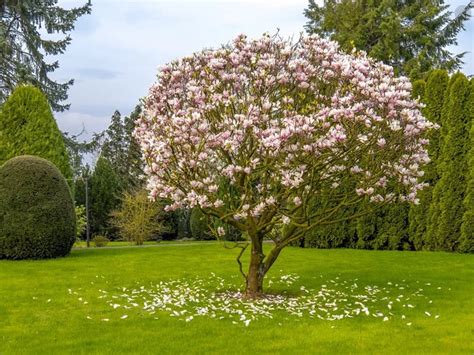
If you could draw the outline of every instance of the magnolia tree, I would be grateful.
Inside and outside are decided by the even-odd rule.
[[[246,297],[253,298],[262,294],[264,277],[284,247],[299,239],[310,229],[341,221],[340,209],[366,201],[378,204],[417,201],[416,194],[425,185],[418,180],[423,174],[419,167],[428,162],[425,133],[432,125],[421,115],[418,102],[411,99],[411,84],[406,77],[395,78],[391,67],[371,60],[363,53],[348,55],[339,50],[337,44],[314,36],[302,37],[296,42],[266,35],[256,40],[249,40],[242,34],[229,45],[217,50],[206,50],[170,63],[160,69],[157,81],[151,88],[144,102],[144,114],[137,120],[135,133],[147,163],[148,187],[151,197],[170,201],[166,209],[199,208],[207,215],[240,230],[252,248],[248,272],[244,272],[240,260],[244,247],[237,260],[246,279]],[[272,240],[270,252],[264,254],[263,239]],[[226,230],[221,226],[214,230],[221,238]],[[349,189],[337,188],[343,184],[349,184]],[[354,218],[360,214],[345,217]]]

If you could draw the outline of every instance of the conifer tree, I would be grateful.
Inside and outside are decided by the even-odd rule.
[[[428,210],[432,199],[432,190],[439,179],[437,168],[440,145],[440,129],[431,131],[428,138],[430,139],[429,152],[431,162],[426,166],[423,180],[430,185],[420,192],[419,196],[420,204],[410,206],[409,217],[409,231],[410,239],[416,250],[422,250],[427,227]],[[437,124],[441,127],[444,126],[441,115],[449,78],[447,71],[443,70],[433,70],[428,77],[422,101],[426,106],[423,110],[424,116],[429,120]]]
[[[410,1],[382,0],[325,0],[323,5],[318,5],[315,0],[310,0],[304,15],[308,18],[306,28],[309,33],[316,33],[339,42],[342,48],[349,51],[354,48],[366,51],[369,56],[393,66],[397,74],[408,75],[412,78],[419,78],[433,68],[456,70],[461,66],[464,53],[454,54],[450,52],[449,47],[457,43],[457,34],[464,29],[464,24],[470,17],[470,10],[474,5],[470,1],[462,12],[454,17],[452,13],[448,10],[449,6],[442,1],[434,0]]]
[[[45,95],[36,87],[23,85],[17,88],[3,105],[0,111],[0,165],[7,160],[16,156],[23,155],[33,155],[41,157],[50,161],[58,168],[72,187],[72,173],[67,152],[62,135],[53,116],[50,106]]]
[[[443,156],[442,152],[444,151],[448,133],[448,124],[447,119],[451,88],[454,82],[465,75],[458,72],[449,78],[448,85],[447,85],[441,110],[440,118],[441,126],[438,131],[438,157],[435,166],[438,179],[435,185],[431,187],[431,199],[428,211],[426,226],[426,232],[423,239],[424,249],[431,250],[435,250],[437,247],[437,238],[439,218],[441,213],[440,205],[440,201],[442,190],[438,185],[443,172]]]
[[[467,183],[466,196],[464,200],[464,212],[461,229],[461,234],[459,246],[459,251],[464,252],[474,252],[474,79],[471,79],[470,98],[469,104],[471,123],[469,152],[467,157],[468,169],[468,179]]]
[[[390,204],[372,211],[370,214],[358,219],[355,225],[357,233],[357,240],[355,244],[356,248],[367,249],[379,249],[402,250],[407,250],[412,249],[408,236],[408,214],[409,206],[406,204]]]
[[[97,162],[89,182],[90,190],[90,201],[91,211],[92,229],[94,234],[107,234],[110,238],[113,231],[109,223],[110,215],[113,210],[117,209],[120,204],[120,197],[121,193],[120,186],[120,181],[110,162],[101,155],[97,161]]]
[[[67,99],[67,91],[73,80],[62,83],[58,83],[50,77],[50,74],[60,66],[57,61],[50,63],[45,60],[46,56],[62,54],[71,41],[71,37],[67,34],[74,29],[74,24],[79,17],[92,11],[90,1],[81,7],[65,9],[57,5],[58,0],[1,0],[0,5],[0,104],[21,83],[29,83],[38,87],[45,93],[51,106],[54,111],[63,111],[70,106],[61,103]],[[45,31],[48,34],[60,34],[67,35],[63,38],[55,39],[44,36]]]
[[[382,219],[380,219],[380,225],[377,237],[375,242],[377,243],[377,249],[402,250],[410,250],[411,246],[409,242],[408,233],[408,218],[409,204],[390,204],[384,208],[384,214]]]
[[[463,202],[466,194],[466,181],[468,170],[466,158],[469,139],[470,116],[468,104],[469,103],[470,85],[468,80],[463,74],[456,77],[449,90],[449,97],[445,111],[446,116],[445,127],[447,127],[445,140],[440,154],[440,180],[435,186],[433,194],[436,199],[435,214],[430,215],[430,224],[428,230],[428,234],[435,249],[448,250],[457,250],[459,241],[461,225],[464,212]]]
[[[420,79],[413,81],[412,90],[412,97],[416,99],[417,98],[418,98],[422,99],[425,93],[426,88],[426,84],[425,80],[421,79]]]
[[[98,146],[101,146],[101,156],[110,162],[114,169],[120,181],[121,189],[127,191],[138,188],[142,183],[141,177],[143,173],[142,167],[143,165],[140,149],[133,136],[134,122],[139,116],[141,111],[141,107],[137,106],[130,116],[122,117],[119,111],[115,111],[112,116],[110,125],[104,132],[96,136],[95,140]]]
[[[380,209],[376,209],[369,214],[357,219],[356,223],[356,231],[357,235],[356,248],[361,249],[381,249],[377,247],[381,244],[376,241],[379,232],[379,228],[382,222],[383,214]],[[364,208],[369,208],[368,203],[365,203]]]
[[[339,223],[320,227],[305,234],[304,240],[302,240],[300,245],[308,247],[325,248],[350,247],[355,246],[356,238],[356,220],[343,220],[361,211],[359,206],[346,206],[341,208],[337,215],[341,222]],[[341,181],[340,186],[331,189],[343,194],[356,188],[354,179],[350,176]],[[314,211],[328,206],[335,207],[334,204],[323,197],[318,200],[312,208]],[[368,208],[371,206],[365,206]]]

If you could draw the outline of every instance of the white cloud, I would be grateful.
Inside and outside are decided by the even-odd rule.
[[[57,113],[55,115],[57,119],[59,128],[63,131],[71,134],[72,135],[77,135],[83,132],[80,136],[78,140],[86,140],[92,137],[93,133],[101,132],[103,130],[107,127],[110,120],[110,116],[96,116],[78,112],[68,111],[70,112]]]

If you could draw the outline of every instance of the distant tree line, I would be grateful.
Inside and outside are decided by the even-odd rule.
[[[426,105],[423,114],[441,127],[430,135],[430,156],[432,161],[426,169],[424,178],[430,185],[419,195],[419,205],[389,205],[361,218],[318,229],[304,237],[299,245],[311,247],[347,247],[377,249],[391,249],[473,251],[474,219],[474,167],[473,82],[460,73],[449,76],[462,65],[464,53],[452,54],[448,47],[456,44],[457,34],[464,29],[474,3],[469,2],[458,15],[451,13],[442,1],[405,2],[390,0],[377,1],[327,0],[322,6],[311,0],[304,14],[308,17],[307,31],[337,40],[345,51],[364,50],[370,56],[393,66],[396,73],[411,76],[414,94]],[[90,231],[92,235],[106,235],[109,239],[123,238],[112,215],[128,215],[120,208],[146,210],[147,219],[154,210],[161,225],[153,230],[153,237],[166,239],[183,238],[207,239],[211,237],[209,222],[199,209],[161,213],[164,201],[158,201],[157,206],[149,207],[141,192],[145,189],[140,152],[132,134],[135,120],[141,113],[140,105],[128,116],[124,117],[117,111],[112,115],[110,126],[87,142],[80,140],[81,135],[73,136],[59,131],[52,112],[69,108],[63,102],[67,97],[67,90],[72,82],[58,83],[48,77],[58,66],[58,62],[46,63],[45,56],[64,52],[71,39],[66,34],[73,30],[76,19],[91,11],[90,3],[68,10],[59,7],[56,0],[38,2],[2,1],[0,8],[0,165],[12,157],[26,154],[40,156],[54,163],[65,177],[74,196],[80,221],[84,221],[86,183],[88,187]],[[48,33],[66,33],[65,39],[53,40],[42,38],[40,29],[43,25]],[[350,178],[336,188],[343,190],[355,188]],[[230,239],[242,238],[236,231],[225,232]],[[356,209],[347,209],[341,213],[356,214]],[[83,238],[87,230],[81,227],[78,233]]]

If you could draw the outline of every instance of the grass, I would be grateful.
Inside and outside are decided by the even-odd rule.
[[[225,249],[216,244],[198,244],[182,246],[171,245],[153,248],[133,248],[74,250],[70,256],[62,259],[41,261],[0,261],[0,354],[39,353],[52,354],[75,353],[158,353],[162,354],[195,353],[282,353],[290,354],[317,353],[473,353],[474,297],[474,255],[419,252],[388,252],[353,250],[323,250],[290,248],[284,251],[270,274],[292,273],[300,275],[299,282],[287,287],[292,293],[300,292],[299,285],[319,289],[328,279],[355,280],[362,285],[383,285],[400,282],[412,285],[424,285],[424,293],[432,302],[427,310],[440,316],[439,320],[426,316],[422,309],[411,312],[411,327],[399,318],[384,322],[380,319],[366,316],[335,321],[293,317],[278,313],[274,319],[259,319],[248,327],[223,319],[196,318],[188,323],[158,312],[156,318],[138,310],[130,309],[128,319],[120,320],[120,314],[98,297],[98,289],[113,290],[117,287],[132,287],[175,278],[208,277],[212,272],[229,280],[237,273],[235,258],[238,251]],[[68,294],[68,289],[76,290],[87,304],[78,301],[77,296]],[[281,291],[285,287],[279,286],[272,291]]]
[[[187,243],[185,244],[194,243],[211,243],[216,241],[185,240],[179,240],[172,240],[150,241],[145,241],[143,245],[148,246],[152,245],[153,246],[167,244],[178,244]],[[121,247],[136,246],[134,242],[118,240],[119,241],[111,241],[107,243],[106,247]],[[77,249],[78,248],[87,248],[87,242],[82,240],[76,242],[73,247]],[[97,248],[91,240],[90,244],[90,248]]]

